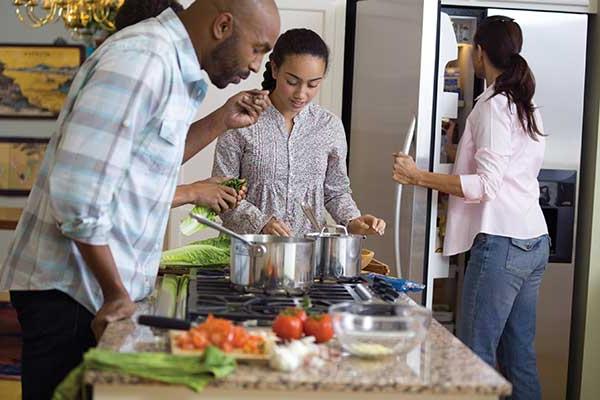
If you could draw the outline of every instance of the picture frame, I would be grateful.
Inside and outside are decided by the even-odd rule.
[[[49,139],[45,138],[13,137],[0,137],[0,195],[9,196],[25,196],[29,195],[42,164]]]
[[[85,58],[85,47],[77,45],[19,44],[0,44],[0,118],[15,118],[56,119],[64,102],[74,76]]]

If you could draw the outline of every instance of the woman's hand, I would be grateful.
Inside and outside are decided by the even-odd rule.
[[[393,179],[397,182],[401,184],[418,185],[420,179],[421,171],[417,168],[416,164],[413,159],[409,156],[405,154],[401,153],[394,153],[393,175]]]
[[[362,235],[384,235],[385,231],[386,225],[385,221],[374,216],[370,215],[364,215],[351,221],[348,225],[348,229],[349,233],[353,234]]]
[[[281,221],[274,217],[272,217],[266,225],[262,229],[261,233],[266,234],[288,237],[292,235],[291,230],[283,221]]]

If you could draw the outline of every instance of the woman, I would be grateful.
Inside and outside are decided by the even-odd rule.
[[[269,90],[272,106],[262,114],[255,125],[246,128],[231,130],[218,139],[213,170],[213,176],[229,176],[246,178],[248,182],[247,200],[241,202],[237,208],[222,214],[224,225],[239,233],[260,233],[284,236],[301,235],[315,230],[302,213],[301,203],[305,202],[313,208],[321,225],[326,223],[325,208],[337,223],[346,226],[352,234],[384,234],[385,222],[371,215],[361,215],[352,197],[346,169],[346,158],[347,148],[345,134],[341,121],[330,112],[311,102],[318,93],[328,65],[329,53],[327,46],[318,34],[308,29],[292,29],[281,35],[275,45],[264,75],[263,89]]]
[[[549,240],[546,224],[538,201],[539,191],[537,177],[543,162],[545,143],[541,118],[532,101],[535,89],[534,76],[520,53],[522,46],[522,33],[518,24],[506,17],[489,17],[479,27],[474,38],[473,64],[477,75],[485,79],[489,86],[481,96],[467,121],[463,136],[460,141],[453,175],[436,174],[418,169],[411,158],[403,154],[395,155],[394,178],[398,183],[416,185],[451,194],[444,251],[447,256],[471,250],[465,278],[458,329],[459,338],[491,366],[498,365],[513,385],[513,399],[541,399],[534,347],[536,306],[540,284],[549,257]]]

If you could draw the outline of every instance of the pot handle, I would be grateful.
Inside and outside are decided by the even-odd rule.
[[[347,237],[349,235],[346,227],[342,225],[327,225],[321,229],[321,234],[324,234],[327,230],[328,232],[328,228],[334,228],[336,233],[338,230],[342,230]]]
[[[240,235],[204,217],[190,212],[190,216],[202,224],[207,226],[227,235],[236,239],[240,241],[248,247],[250,251],[252,256],[262,256],[266,254],[267,250],[265,246],[261,244],[256,244],[251,242],[244,238]]]

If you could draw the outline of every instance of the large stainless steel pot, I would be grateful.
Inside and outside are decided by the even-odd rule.
[[[189,214],[203,224],[213,228],[231,237],[230,281],[245,290],[272,293],[304,293],[312,284],[314,279],[315,259],[315,240],[310,238],[292,238],[269,235],[239,235],[222,226],[195,214]]]
[[[360,274],[361,260],[361,254],[362,242],[365,236],[349,234],[345,226],[338,225],[324,227],[320,233],[311,233],[306,235],[307,238],[312,238],[316,239],[316,245],[315,249],[316,253],[315,277],[323,280],[334,279],[338,279],[344,277],[353,277]],[[328,231],[331,227],[335,230],[332,232]]]

